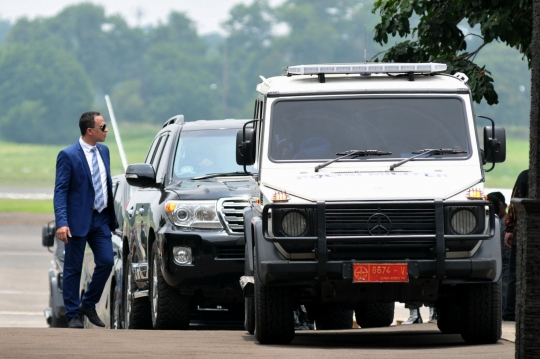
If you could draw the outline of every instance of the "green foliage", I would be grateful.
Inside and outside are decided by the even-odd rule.
[[[381,18],[375,29],[374,40],[381,44],[389,43],[389,35],[413,38],[394,45],[383,57],[382,61],[419,62],[443,62],[448,64],[448,73],[463,72],[469,77],[469,84],[475,101],[480,103],[484,98],[489,105],[498,103],[498,97],[493,85],[493,79],[489,70],[475,62],[475,57],[484,46],[494,41],[500,41],[516,49],[526,57],[530,64],[530,47],[532,32],[532,0],[493,1],[489,0],[462,0],[442,1],[420,0],[376,0],[373,12],[379,12]],[[472,51],[468,51],[468,44],[473,42],[467,40],[468,35],[479,37],[482,42]],[[479,27],[480,34],[465,33],[465,22],[471,28]],[[413,16],[419,16],[419,24],[411,27],[410,21]]]
[[[24,44],[14,44],[4,47],[0,53],[0,104],[3,110],[0,116],[0,133],[3,139],[19,142],[49,144],[58,143],[70,143],[78,134],[78,125],[77,121],[81,113],[88,110],[92,103],[92,95],[90,82],[83,68],[71,54],[55,47],[47,41]]]

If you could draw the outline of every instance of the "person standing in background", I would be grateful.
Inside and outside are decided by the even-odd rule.
[[[516,288],[516,258],[517,248],[516,244],[519,239],[519,233],[517,233],[517,212],[512,202],[508,208],[508,213],[505,218],[505,236],[504,241],[506,246],[511,249],[509,266],[506,305],[503,315],[503,321],[515,321]],[[522,171],[517,179],[512,192],[512,198],[527,198],[529,186],[528,184],[529,176],[529,170]]]
[[[58,239],[65,243],[65,255],[63,277],[63,297],[66,310],[66,318],[69,328],[83,328],[82,317],[86,315],[90,322],[97,326],[104,327],[105,325],[100,319],[95,309],[95,305],[99,301],[113,265],[113,254],[111,232],[118,228],[113,204],[112,183],[110,172],[110,158],[108,148],[97,142],[104,142],[108,131],[103,117],[97,112],[86,112],[81,115],[79,122],[81,136],[76,143],[58,153],[56,165],[56,176],[54,192],[54,208]],[[79,291],[83,259],[86,243],[88,243],[94,255],[95,268],[90,285],[80,300]]]
[[[494,202],[495,206],[495,210],[500,220],[501,251],[502,263],[502,311],[504,312],[506,305],[508,278],[510,255],[511,249],[505,245],[504,241],[505,233],[506,228],[505,221],[507,206],[504,195],[500,192],[492,192],[487,195],[490,201]],[[498,200],[498,207],[495,201],[495,200]]]

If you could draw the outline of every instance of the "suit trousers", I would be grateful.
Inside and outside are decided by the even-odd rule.
[[[511,249],[510,258],[508,277],[507,291],[506,300],[506,306],[503,313],[502,319],[506,321],[515,321],[516,305],[516,273],[517,265],[516,258],[517,250],[517,246],[515,242]],[[516,238],[513,239],[516,240]]]
[[[93,212],[89,231],[86,236],[74,236],[68,239],[68,243],[65,244],[65,256],[63,278],[63,297],[66,310],[66,320],[80,315],[79,306],[81,302],[83,307],[91,309],[95,307],[101,296],[104,288],[112,269],[114,260],[110,227],[109,226],[110,217],[107,209],[104,209],[101,213]],[[94,255],[95,268],[89,286],[80,301],[80,286],[82,267],[85,251],[86,243],[88,243]]]

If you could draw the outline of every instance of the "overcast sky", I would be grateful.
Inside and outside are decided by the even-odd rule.
[[[71,0],[0,0],[0,18],[8,19],[12,22],[18,18],[25,16],[32,19],[38,16],[49,16],[54,15],[69,5],[85,2],[92,2],[104,6],[107,14],[120,13],[132,25],[137,24],[137,13],[142,13],[141,24],[154,24],[160,21],[165,21],[168,13],[173,10],[186,12],[190,18],[196,22],[199,33],[204,34],[212,32],[220,32],[220,24],[228,18],[229,10],[238,3],[250,4],[253,0],[95,0],[91,1]],[[270,0],[271,5],[276,5],[281,3],[285,0]]]

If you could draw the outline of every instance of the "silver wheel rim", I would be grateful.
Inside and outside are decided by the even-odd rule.
[[[131,281],[131,268],[129,267],[128,266],[127,271],[126,296],[126,319],[125,317],[126,325],[126,329],[130,329],[131,313],[132,300]]]
[[[153,256],[152,269],[152,316],[153,324],[155,327],[157,319],[157,315],[158,295],[158,289],[157,266],[157,262],[155,256]]]

